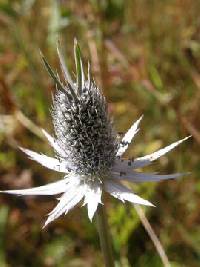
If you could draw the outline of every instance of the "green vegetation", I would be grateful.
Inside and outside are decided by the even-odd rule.
[[[0,162],[0,189],[23,188],[44,184],[59,178],[58,174],[47,170],[29,159],[17,149],[18,145],[50,154],[49,147],[40,131],[39,126],[52,133],[50,112],[51,96],[55,88],[42,63],[40,49],[54,68],[59,70],[56,52],[56,44],[59,37],[69,67],[74,70],[73,55],[73,44],[74,36],[78,39],[84,59],[90,58],[94,76],[107,98],[117,131],[123,132],[142,114],[144,114],[140,132],[126,155],[143,155],[191,134],[194,136],[174,151],[151,166],[149,171],[165,173],[191,171],[192,174],[177,181],[168,181],[159,183],[137,184],[133,187],[135,191],[155,204],[157,208],[145,208],[148,219],[164,247],[172,267],[198,267],[200,260],[200,197],[200,155],[200,116],[200,21],[199,16],[200,2],[193,0],[172,1],[140,0],[101,0],[76,1],[70,0],[57,1],[51,0],[0,0]],[[0,217],[0,266],[5,267],[43,267],[65,267],[102,267],[102,259],[95,224],[90,223],[84,209],[77,208],[45,229],[41,229],[45,216],[55,204],[54,198],[46,197],[34,198],[1,196]],[[116,266],[157,267],[164,266],[150,238],[144,229],[134,208],[130,204],[124,205],[108,197],[108,206],[109,222],[112,228]]]

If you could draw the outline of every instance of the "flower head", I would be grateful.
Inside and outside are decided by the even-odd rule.
[[[55,208],[50,212],[47,220],[45,226],[63,214],[65,214],[82,200],[88,206],[88,215],[91,221],[98,206],[101,201],[102,191],[105,191],[114,197],[122,201],[127,201],[138,204],[153,206],[150,202],[138,196],[120,182],[125,180],[131,182],[136,182],[157,181],[176,178],[184,174],[179,173],[167,175],[161,175],[149,173],[142,173],[134,170],[146,166],[174,148],[188,138],[187,137],[149,155],[132,160],[122,159],[122,155],[126,151],[134,136],[139,130],[139,124],[142,118],[142,116],[135,122],[124,136],[119,143],[117,135],[113,128],[111,120],[108,114],[106,101],[103,95],[96,85],[90,74],[90,65],[88,64],[87,78],[85,76],[79,46],[75,40],[74,50],[76,69],[76,81],[73,81],[66,66],[60,49],[57,49],[63,76],[63,82],[60,78],[52,69],[44,57],[43,58],[44,63],[56,86],[56,92],[53,101],[52,114],[55,136],[54,138],[43,129],[43,132],[55,152],[55,158],[40,154],[24,148],[19,148],[32,159],[44,166],[55,171],[64,173],[64,179],[42,186],[28,189],[1,191],[5,193],[21,195],[56,195],[60,194],[59,202]]]

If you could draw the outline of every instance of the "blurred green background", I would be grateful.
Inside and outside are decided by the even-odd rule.
[[[133,185],[134,190],[154,203],[158,207],[145,209],[148,219],[163,246],[172,267],[200,267],[200,179],[199,149],[200,141],[200,68],[200,1],[194,0],[137,0],[101,0],[80,1],[30,0],[0,0],[0,185],[1,189],[25,188],[43,184],[60,178],[58,174],[47,170],[29,159],[17,149],[18,145],[49,154],[53,153],[40,131],[40,126],[53,133],[50,112],[51,102],[54,85],[42,65],[39,51],[41,50],[55,69],[59,69],[56,48],[56,39],[61,38],[69,67],[74,72],[73,51],[73,40],[75,36],[78,40],[85,60],[90,59],[94,76],[107,98],[117,131],[125,132],[140,115],[144,114],[140,132],[125,157],[144,155],[192,133],[193,137],[177,149],[161,159],[145,170],[166,173],[192,171],[191,175],[177,181]],[[56,205],[56,200],[52,197],[21,198],[9,196],[1,196],[0,213],[0,267],[28,267],[52,266],[63,267],[95,267],[103,266],[95,224],[89,222],[85,208],[76,208],[67,215],[53,223],[45,230],[40,229],[47,213]],[[108,203],[109,222],[112,230],[116,266],[156,267],[163,266],[159,256],[152,242],[141,223],[133,207],[129,204],[123,205],[119,202],[109,198]]]

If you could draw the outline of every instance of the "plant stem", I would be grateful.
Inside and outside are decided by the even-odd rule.
[[[114,267],[114,262],[112,252],[111,239],[108,227],[107,217],[106,215],[105,206],[99,204],[96,215],[97,222],[97,226],[100,240],[101,249],[104,257],[105,267]]]

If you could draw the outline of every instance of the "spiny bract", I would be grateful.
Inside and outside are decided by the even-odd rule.
[[[54,72],[44,57],[42,56],[44,63],[56,86],[56,92],[53,101],[52,115],[55,134],[55,138],[50,135],[43,129],[43,132],[56,154],[55,158],[40,154],[24,148],[19,148],[33,160],[52,170],[65,173],[64,178],[59,181],[42,186],[28,189],[1,191],[5,193],[21,195],[53,195],[62,194],[57,205],[49,215],[47,220],[45,226],[63,214],[65,214],[83,199],[88,208],[88,215],[91,221],[98,206],[101,201],[102,189],[122,201],[127,201],[138,204],[153,206],[149,201],[143,199],[135,194],[120,182],[124,180],[131,182],[157,181],[176,178],[184,174],[179,173],[167,175],[148,174],[134,171],[136,169],[146,166],[174,148],[188,138],[187,137],[153,153],[149,155],[131,160],[122,159],[121,157],[128,147],[137,132],[142,117],[135,122],[124,136],[120,142],[117,141],[117,137],[108,114],[106,102],[104,97],[91,77],[89,63],[86,80],[81,57],[81,53],[77,43],[75,40],[74,50],[76,69],[76,81],[73,81],[66,66],[60,49],[57,49],[64,81]]]

